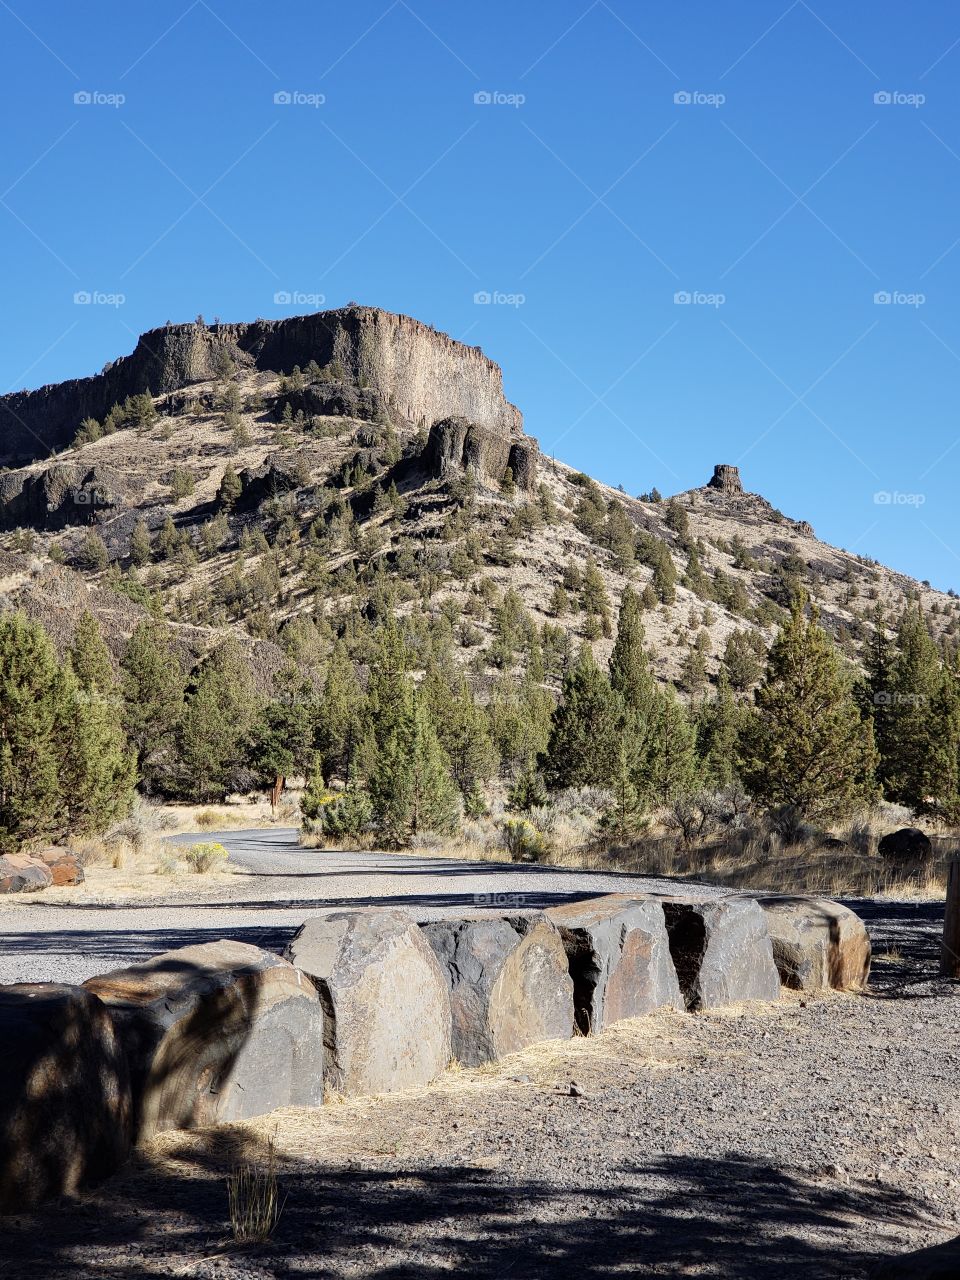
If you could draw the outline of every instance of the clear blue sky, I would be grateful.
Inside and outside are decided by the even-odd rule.
[[[4,291],[0,391],[91,373],[132,347],[138,332],[170,320],[271,318],[317,307],[275,302],[278,293],[324,296],[328,307],[354,300],[412,314],[483,348],[504,367],[506,389],[547,451],[633,493],[655,485],[667,493],[705,482],[715,461],[740,463],[746,485],[832,541],[942,586],[960,585],[960,542],[955,514],[960,453],[960,115],[960,7],[948,3],[832,0],[687,0],[456,4],[434,0],[252,3],[244,0],[178,0],[160,5],[0,0],[0,96],[5,124],[0,189]],[[76,291],[126,299],[75,305]],[[522,300],[474,303],[479,291]]]

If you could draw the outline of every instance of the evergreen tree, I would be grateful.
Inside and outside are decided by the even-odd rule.
[[[343,642],[338,641],[334,646],[328,662],[323,692],[318,710],[317,743],[326,775],[347,779],[357,742],[363,734],[365,697]]]
[[[252,675],[238,641],[226,640],[201,664],[185,703],[177,732],[178,770],[182,793],[200,802],[224,799],[236,782],[244,756],[258,701]]]
[[[648,715],[654,703],[656,686],[650,667],[649,656],[645,647],[645,635],[642,620],[642,605],[637,593],[629,586],[624,589],[621,601],[616,639],[609,662],[610,685],[621,696],[626,707],[642,716]]]
[[[149,562],[152,554],[152,543],[148,527],[143,520],[137,520],[131,535],[130,552],[130,558],[133,565],[140,568]]]
[[[233,466],[228,462],[225,467],[217,494],[217,498],[221,506],[228,511],[234,507],[242,494],[242,483]]]
[[[839,657],[825,631],[819,625],[815,608],[805,617],[805,598],[800,594],[794,598],[789,619],[781,629],[771,649],[763,678],[755,694],[755,709],[747,721],[741,741],[743,779],[752,796],[769,806],[788,806],[806,819],[825,822],[846,817],[859,804],[873,799],[876,756],[871,723],[861,719]]]
[[[695,729],[683,705],[671,688],[658,690],[655,708],[649,727],[644,730],[641,749],[638,753],[636,781],[642,799],[662,805],[695,791],[700,781],[700,770],[696,747]]]
[[[466,679],[450,664],[443,670],[434,668],[429,671],[420,688],[429,708],[430,717],[449,762],[452,777],[465,800],[475,795],[481,784],[487,782],[498,766],[497,754],[492,741],[486,716],[474,700]]]
[[[456,787],[451,776],[449,762],[431,720],[425,697],[418,690],[413,697],[413,712],[409,728],[410,773],[410,808],[408,822],[410,836],[429,831],[447,835],[456,829],[459,818]]]
[[[94,692],[110,697],[117,693],[117,682],[110,653],[104,641],[99,623],[89,611],[85,611],[78,622],[68,654],[72,669],[81,689],[87,693]]]
[[[114,693],[95,683],[87,684],[77,677],[69,659],[60,674],[55,735],[58,763],[58,785],[62,807],[62,824],[68,832],[84,835],[104,830],[114,821],[128,812],[133,799],[136,770],[134,757],[128,747],[121,723],[121,705]]]
[[[624,705],[620,695],[613,690],[608,679],[597,667],[589,646],[584,643],[576,664],[564,678],[560,702],[553,715],[550,735],[543,763],[545,780],[551,789],[588,785],[605,786],[613,773],[617,757],[620,727],[623,719]]]
[[[166,627],[158,621],[151,620],[139,623],[127,644],[121,659],[121,684],[123,700],[123,722],[128,740],[135,754],[137,769],[150,790],[164,772],[166,754],[183,710],[184,680],[178,657],[172,647]]]
[[[253,719],[247,742],[248,761],[262,782],[271,788],[271,804],[275,808],[282,794],[287,779],[292,773],[307,774],[312,764],[318,715],[312,685],[291,662],[280,671],[275,680],[275,696],[261,707]]]
[[[615,770],[608,784],[612,794],[612,801],[602,816],[599,827],[600,834],[614,843],[621,844],[630,840],[644,826],[644,809],[634,784],[636,769],[635,753],[630,735],[623,733],[619,744]]]
[[[739,728],[742,718],[739,706],[734,698],[726,672],[721,668],[714,697],[701,705],[697,719],[696,730],[697,748],[704,784],[721,790],[731,785],[736,777],[737,747]]]
[[[49,834],[55,827],[61,812],[56,735],[61,722],[60,705],[61,684],[54,650],[41,624],[28,621],[22,612],[0,614],[0,851],[15,851],[22,842]]]

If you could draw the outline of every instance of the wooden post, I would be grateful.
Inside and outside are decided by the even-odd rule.
[[[950,863],[947,889],[941,962],[941,975],[953,978],[960,978],[960,858],[953,858]]]

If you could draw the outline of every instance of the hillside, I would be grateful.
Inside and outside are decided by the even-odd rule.
[[[694,695],[715,675],[733,631],[768,644],[792,587],[802,583],[820,608],[823,623],[856,662],[878,603],[895,616],[908,600],[919,600],[935,634],[951,640],[959,629],[960,601],[817,539],[809,524],[784,516],[762,497],[743,491],[735,468],[719,467],[710,483],[667,499],[630,497],[544,457],[503,395],[500,369],[485,356],[415,321],[369,308],[352,307],[305,317],[250,325],[173,325],[142,336],[134,352],[93,377],[0,398],[0,449],[11,464],[0,475],[2,592],[68,640],[81,600],[88,599],[115,651],[150,604],[175,625],[186,655],[199,655],[224,629],[251,639],[265,673],[279,661],[278,643],[320,662],[332,637],[393,612],[437,623],[480,688],[500,672],[519,672],[532,663],[538,678],[555,685],[568,647],[587,639],[606,658],[621,591],[629,580],[644,594],[646,630],[658,677]],[[750,687],[748,659],[738,687]]]

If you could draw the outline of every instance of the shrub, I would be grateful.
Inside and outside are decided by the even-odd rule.
[[[183,850],[183,858],[195,873],[202,874],[210,871],[229,857],[228,851],[220,842],[201,842]]]
[[[222,830],[233,824],[231,818],[226,814],[214,809],[207,808],[197,811],[195,815],[196,826],[202,830]]]
[[[278,1180],[274,1145],[271,1140],[267,1146],[267,1160],[261,1164],[249,1162],[236,1166],[228,1179],[228,1195],[229,1213],[234,1239],[237,1243],[263,1243],[273,1234],[283,1208]]]
[[[546,837],[534,824],[524,818],[511,818],[501,823],[500,830],[502,841],[514,862],[536,862],[546,855],[548,848]]]

